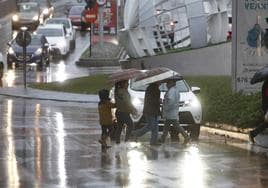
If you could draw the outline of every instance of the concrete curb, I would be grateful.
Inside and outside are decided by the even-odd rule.
[[[83,67],[95,67],[112,66],[120,66],[119,61],[120,60],[116,58],[104,59],[90,58],[92,59],[80,59],[74,63],[76,63],[76,65]]]
[[[244,141],[248,141],[248,134],[236,132],[228,131],[229,130],[224,130],[216,128],[209,127],[203,126],[201,126],[202,131],[205,131],[212,134],[215,134],[231,138],[239,139]]]
[[[98,103],[99,99],[97,95],[81,94],[59,92],[42,90],[29,88],[24,89],[24,87],[20,86],[8,88],[1,88],[0,91],[0,95],[11,97],[25,98],[27,99],[46,100],[56,101],[67,102],[89,103]]]

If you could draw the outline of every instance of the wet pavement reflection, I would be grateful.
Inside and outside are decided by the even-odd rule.
[[[98,141],[100,134],[96,104],[70,103],[30,100],[9,98],[0,96],[0,120],[1,124],[0,139],[0,167],[1,171],[0,182],[0,187],[54,187],[136,187],[183,187],[187,188],[224,187],[268,187],[268,166],[267,157],[258,155],[227,145],[221,140],[212,139],[203,134],[198,142],[192,143],[186,146],[175,142],[168,142],[161,146],[148,146],[148,134],[139,142],[129,142],[118,145],[112,144],[112,149],[102,150]]]

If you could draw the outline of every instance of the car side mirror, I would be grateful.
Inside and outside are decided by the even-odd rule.
[[[196,94],[200,93],[201,89],[198,87],[191,87],[191,91]]]
[[[79,28],[76,26],[71,27],[76,30],[77,29]]]

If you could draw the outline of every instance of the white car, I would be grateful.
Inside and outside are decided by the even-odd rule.
[[[184,127],[186,131],[190,133],[191,138],[195,140],[198,139],[200,131],[200,127],[202,120],[202,108],[199,100],[195,94],[200,92],[200,87],[190,87],[185,80],[181,77],[182,79],[176,82],[176,87],[180,92],[180,101],[178,101],[180,105],[179,113],[179,117],[180,125]],[[144,102],[145,91],[147,86],[134,87],[134,83],[133,85],[131,79],[128,90],[131,96],[132,103],[138,111],[137,115],[131,117],[137,127],[145,123],[145,119],[142,114],[143,110]],[[167,89],[164,83],[160,85],[161,98],[162,100]],[[113,99],[114,94],[112,88],[111,93],[111,98]],[[160,119],[159,123],[163,125],[163,119]]]
[[[71,20],[68,18],[52,18],[48,20],[47,19],[46,24],[61,24],[65,26],[67,33],[68,34],[70,38],[69,37],[70,43],[70,48],[71,50],[75,49],[76,43],[76,32],[75,28],[72,24]]]
[[[61,24],[45,24],[47,25],[40,26],[37,28],[36,33],[44,35],[48,41],[53,55],[56,55],[65,56],[69,53],[70,49],[70,37],[65,27]]]

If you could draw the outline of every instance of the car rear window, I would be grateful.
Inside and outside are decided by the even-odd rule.
[[[47,21],[47,24],[63,24],[66,28],[70,28],[70,25],[68,20],[59,20],[51,19]]]
[[[31,4],[20,4],[19,7],[19,11],[22,12],[37,12],[39,10],[37,5]]]
[[[45,36],[52,37],[63,36],[63,34],[62,29],[50,28],[41,28],[43,29],[39,29],[37,30],[37,34],[41,34]]]
[[[70,15],[81,15],[81,14],[84,9],[84,7],[82,6],[77,6],[75,7],[71,7],[70,11],[69,12]]]

